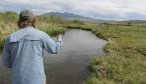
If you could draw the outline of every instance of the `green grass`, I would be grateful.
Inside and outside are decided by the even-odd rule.
[[[97,36],[98,37],[105,39],[109,42],[108,43],[104,48],[104,49],[107,53],[106,56],[99,56],[95,58],[92,62],[90,67],[91,73],[90,77],[89,78],[86,82],[86,84],[146,84],[146,28],[139,28],[141,29],[137,31],[137,28],[135,28],[131,26],[123,26],[119,27],[119,29],[113,27],[109,27],[108,29],[105,27],[101,28],[97,28],[94,26],[93,25],[81,26],[77,25],[79,26],[73,26],[73,28],[79,28],[93,31]],[[71,28],[71,26],[67,27],[70,28]]]
[[[50,24],[44,22],[40,22],[37,24],[37,28],[47,33],[51,36],[55,36],[61,33],[62,34],[64,34],[66,30],[66,28],[61,26],[62,25],[52,23],[48,23]]]
[[[105,28],[101,29],[97,29],[97,33],[98,32],[97,36],[106,38],[109,42],[105,47],[105,51],[108,52],[107,56],[95,58],[91,65],[91,69],[92,73],[94,73],[96,77],[96,79],[102,79],[102,81],[110,80],[111,81],[116,84],[146,84],[146,58],[145,54],[146,50],[146,30],[145,28],[141,28],[138,32],[136,29],[137,28],[127,27],[122,27],[118,30],[114,28],[109,28],[108,30]],[[95,83],[88,83],[91,84],[97,84]],[[87,81],[91,81],[90,79]],[[105,84],[109,84],[108,82]]]

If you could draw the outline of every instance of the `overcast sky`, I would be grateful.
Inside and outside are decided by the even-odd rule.
[[[0,0],[0,11],[14,11],[19,12],[24,9],[31,9],[36,15],[50,12],[68,12],[80,15],[94,18],[99,19],[119,20],[137,19],[146,20],[146,0]]]

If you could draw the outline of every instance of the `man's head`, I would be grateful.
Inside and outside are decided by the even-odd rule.
[[[21,11],[19,15],[18,26],[21,28],[25,27],[29,25],[35,27],[34,23],[35,25],[35,17],[32,11],[28,10],[24,10],[22,11]]]

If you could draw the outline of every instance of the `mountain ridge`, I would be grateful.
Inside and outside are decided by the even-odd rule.
[[[60,16],[68,19],[72,18],[77,19],[84,19],[93,20],[93,18],[87,17],[81,15],[73,14],[75,13],[63,12],[65,13],[57,12],[52,12],[48,13],[45,13],[40,16],[53,16],[51,15],[56,16]]]

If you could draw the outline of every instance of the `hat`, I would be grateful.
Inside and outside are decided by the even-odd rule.
[[[28,10],[24,10],[20,12],[19,19],[20,21],[33,20],[34,16],[35,17],[32,11]]]

